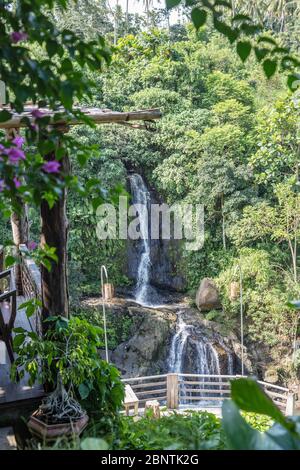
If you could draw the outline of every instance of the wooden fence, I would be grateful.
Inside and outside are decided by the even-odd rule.
[[[41,276],[40,271],[38,267],[35,263],[29,256],[29,251],[25,245],[20,245],[21,270],[22,282],[22,288],[25,299],[31,299],[35,298],[41,301],[42,297],[41,288]],[[30,323],[33,330],[41,336],[42,334],[41,307],[37,307],[36,312],[30,319]],[[31,323],[34,322],[34,325]]]
[[[241,377],[238,375],[220,375],[171,373],[169,374],[157,375],[145,377],[128,378],[124,378],[123,382],[131,386],[142,405],[148,400],[157,400],[161,405],[165,405],[170,409],[175,409],[181,406],[214,407],[220,407],[224,399],[230,398],[230,393],[231,381]],[[278,406],[288,415],[294,414],[295,408],[295,394],[291,393],[287,388],[261,381],[258,382],[265,392],[273,401]]]

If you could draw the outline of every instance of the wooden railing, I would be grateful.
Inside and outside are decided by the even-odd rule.
[[[22,282],[22,288],[24,297],[29,300],[35,298],[39,300],[43,299],[42,298],[41,287],[41,276],[40,271],[38,267],[35,263],[29,256],[29,251],[25,245],[20,245],[21,270]],[[42,334],[41,307],[38,307],[35,314],[30,318],[30,322],[33,330],[41,336]],[[34,322],[34,325],[31,323]]]
[[[167,374],[132,378],[124,378],[123,382],[131,386],[142,405],[148,400],[157,400],[161,405],[165,405],[171,409],[175,409],[182,405],[187,406],[211,407],[215,406],[220,407],[224,399],[230,398],[231,385],[231,381],[242,377],[238,375],[222,375],[169,373],[171,374]],[[278,407],[280,407],[286,414],[290,415],[294,414],[295,408],[295,394],[291,393],[287,388],[261,381],[258,381],[262,388]]]
[[[15,284],[15,278],[14,274],[13,269],[9,269],[1,272],[0,273],[1,290],[0,293],[0,340],[4,342],[11,362],[12,364],[14,361],[12,331],[13,329],[17,311],[17,292]],[[1,281],[5,281],[6,283],[4,286]]]
[[[133,378],[123,379],[124,383],[129,384],[134,391],[139,400],[140,403],[144,403],[148,400],[158,400],[162,404],[166,402],[168,398],[167,395],[167,374],[159,375],[144,377]]]

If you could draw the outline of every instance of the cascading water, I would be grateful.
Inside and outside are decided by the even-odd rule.
[[[182,313],[178,311],[177,318],[177,330],[172,340],[168,362],[168,366],[169,372],[179,373],[188,372],[185,370],[185,356],[188,340],[191,339],[195,346],[196,356],[194,359],[194,368],[193,373],[202,374],[220,375],[220,367],[218,354],[214,347],[205,337],[201,337],[195,332],[195,328],[193,325],[189,325],[185,323],[182,317]]]
[[[136,205],[139,214],[141,239],[140,240],[140,256],[137,273],[137,281],[135,291],[135,300],[142,305],[152,305],[149,298],[150,284],[150,272],[151,262],[150,253],[151,255],[150,245],[148,217],[148,213],[150,202],[150,194],[142,178],[139,174],[134,174],[130,176],[130,180],[132,199],[133,204]]]
[[[214,381],[218,382],[220,381],[221,369],[219,355],[217,351],[213,345],[205,335],[205,333],[200,333],[194,325],[186,324],[183,318],[183,311],[177,312],[177,325],[176,332],[172,339],[168,361],[168,372],[173,373],[191,373],[205,375],[213,375],[218,377],[214,378],[210,378],[211,382],[208,386],[210,389],[215,389],[217,394],[220,385],[214,385]],[[233,362],[231,353],[227,351],[227,374],[233,375]],[[181,391],[183,396],[192,396],[189,386],[180,383]],[[186,361],[189,354],[188,347],[192,347],[192,361]],[[200,388],[204,389],[208,387],[201,384],[201,378],[198,386],[193,384],[194,389]],[[205,393],[200,393],[201,401],[205,401]]]

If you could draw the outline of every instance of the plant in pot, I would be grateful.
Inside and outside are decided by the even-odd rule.
[[[62,317],[52,317],[47,320],[48,328],[42,340],[36,333],[27,331],[21,328],[15,328],[14,349],[18,356],[11,369],[12,378],[16,379],[18,373],[20,378],[28,374],[28,383],[31,387],[36,383],[47,384],[47,389],[52,388],[51,392],[43,401],[39,408],[31,416],[28,423],[28,427],[33,434],[47,440],[52,440],[62,436],[79,435],[87,425],[88,417],[80,402],[84,400],[86,404],[89,397],[107,397],[108,406],[112,406],[108,398],[114,395],[114,412],[121,406],[123,397],[123,386],[120,380],[118,371],[112,366],[102,361],[99,355],[99,349],[102,345],[102,329],[89,323],[83,319],[72,317],[68,320]],[[100,378],[104,376],[110,379],[105,381]]]

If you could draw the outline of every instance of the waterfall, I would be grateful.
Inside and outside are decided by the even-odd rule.
[[[148,218],[148,214],[150,202],[150,194],[142,178],[139,174],[134,174],[130,176],[130,181],[133,204],[139,205],[138,210],[139,210],[140,230],[141,237],[140,240],[140,255],[137,272],[137,280],[135,290],[135,300],[142,305],[151,305],[151,301],[149,304],[150,278],[150,272],[151,262],[150,253],[151,255],[150,246],[149,227]]]
[[[203,375],[210,375],[221,376],[221,367],[218,352],[204,332],[200,331],[194,325],[186,324],[183,318],[183,311],[178,311],[177,318],[176,332],[172,339],[167,365],[169,373],[191,373]],[[192,384],[192,389],[188,382],[189,380],[185,378],[185,384],[180,383],[180,391],[181,395],[186,397],[193,396],[193,390],[210,388],[210,393],[216,389],[215,396],[217,396],[219,388],[223,388],[217,383],[213,383],[223,381],[218,377],[215,378],[211,377],[209,386],[200,382],[205,382],[205,378],[199,378],[199,385]],[[227,374],[233,375],[233,358],[231,353],[222,345],[227,355]],[[205,399],[208,395],[203,391],[198,393],[201,403],[215,406],[216,402],[211,404],[208,400]],[[190,403],[188,397],[183,403]],[[192,404],[197,404],[194,400]]]
[[[184,355],[183,354],[187,339],[190,333],[189,332],[190,325],[186,325],[179,312],[178,317],[178,322],[177,331],[173,337],[172,341],[168,361],[169,372],[178,373],[183,372],[182,364]]]
[[[220,358],[217,350],[214,346],[215,342],[207,334],[204,328],[198,327],[192,324],[187,324],[184,320],[184,310],[178,310],[177,315],[176,331],[173,336],[167,361],[168,372],[172,373],[191,373],[203,375],[212,375],[219,376],[224,368],[224,358],[222,355],[222,368],[220,364]],[[136,207],[139,218],[139,226],[140,238],[135,242],[134,251],[135,256],[134,273],[136,273],[136,284],[134,292],[136,302],[143,306],[160,307],[166,306],[165,299],[151,284],[151,245],[149,216],[150,210],[151,196],[142,177],[138,174],[133,174],[129,176],[132,198],[132,202]],[[233,357],[225,346],[220,337],[217,341],[225,352],[225,359],[227,353],[227,371],[222,372],[232,375],[233,371]],[[185,386],[181,382],[180,386],[184,396],[192,396],[193,392],[189,385]],[[211,384],[207,387],[217,390],[221,388],[218,383],[222,380],[217,377],[211,379]],[[208,386],[204,384],[199,384],[192,387],[204,389]],[[205,401],[205,394],[202,389],[200,395],[201,401]],[[154,266],[157,269],[159,265]],[[219,382],[215,384],[212,382]]]
[[[182,312],[179,311],[177,315],[177,330],[174,336],[173,335],[168,361],[168,366],[169,372],[183,373],[188,371],[185,370],[185,364],[187,344],[189,339],[195,346],[196,357],[194,359],[193,373],[202,374],[220,375],[220,365],[217,351],[204,335],[201,337],[197,333],[194,326],[185,323],[182,317]]]

